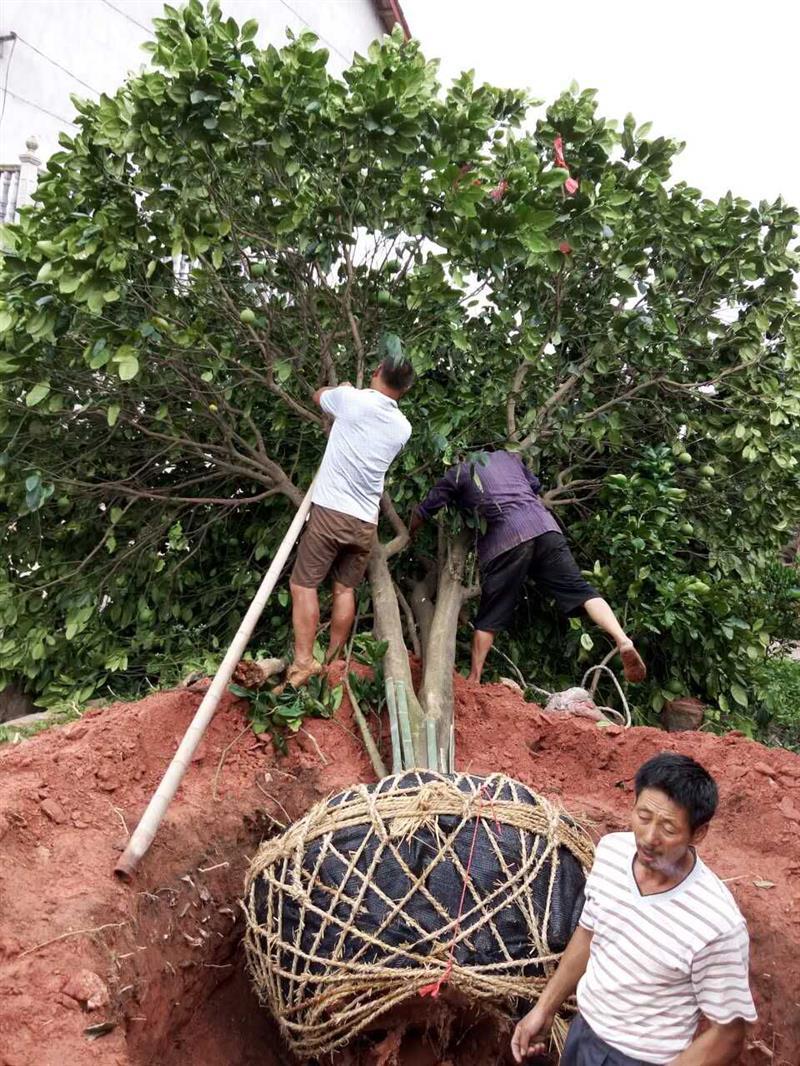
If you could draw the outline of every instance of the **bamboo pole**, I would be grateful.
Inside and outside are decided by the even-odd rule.
[[[114,870],[115,875],[125,882],[130,881],[139,863],[149,848],[172,799],[190,765],[192,757],[204,734],[228,685],[234,669],[240,660],[269,597],[278,581],[284,566],[301,531],[311,506],[313,482],[298,509],[282,542],[256,593],[218,670],[160,783],[130,839]]]
[[[439,769],[437,751],[436,726],[436,721],[430,717],[426,717],[425,721],[426,729],[427,753],[427,767],[435,771]]]
[[[354,693],[347,674],[345,672],[344,682],[352,707],[354,718],[358,726],[365,747],[376,775],[380,780],[389,775],[371,733],[358,701]]]
[[[394,683],[393,679],[385,679],[385,690],[389,717],[392,752],[392,774],[402,773],[403,765],[398,716]]]
[[[399,724],[403,750],[403,770],[411,770],[418,765],[415,754],[410,726],[407,696],[404,682],[400,680],[394,680]]]

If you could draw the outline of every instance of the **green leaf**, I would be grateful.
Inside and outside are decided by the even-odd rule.
[[[33,407],[40,403],[50,392],[50,384],[46,382],[40,382],[30,389],[25,398],[26,407]]]
[[[730,687],[730,693],[733,698],[740,706],[747,707],[748,705],[748,698],[747,693],[741,685],[737,683],[733,683]]]
[[[563,185],[570,176],[570,171],[562,168],[554,168],[550,170],[544,171],[540,174],[540,179],[542,183],[546,188],[550,188]]]
[[[580,639],[580,643],[583,649],[587,651],[591,651],[594,647],[594,643],[592,637],[587,633],[583,633]]]
[[[244,23],[241,29],[241,38],[245,41],[252,40],[257,34],[259,26],[258,21],[254,19],[250,19]]]
[[[228,688],[229,692],[238,697],[252,700],[254,695],[252,691],[234,683],[229,683]]]
[[[107,412],[107,422],[110,428],[116,424],[120,411],[120,406],[116,404],[109,405]]]
[[[128,348],[118,350],[114,357],[120,379],[123,381],[129,381],[137,376],[139,369],[139,361],[133,349]]]

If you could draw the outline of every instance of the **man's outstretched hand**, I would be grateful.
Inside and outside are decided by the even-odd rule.
[[[518,1064],[522,1064],[532,1055],[545,1053],[546,1049],[545,1037],[549,1031],[553,1020],[553,1014],[546,1011],[537,1006],[524,1016],[517,1025],[512,1037],[511,1046],[514,1061]]]

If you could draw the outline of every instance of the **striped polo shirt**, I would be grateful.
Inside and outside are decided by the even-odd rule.
[[[701,1015],[722,1025],[738,1018],[754,1022],[756,1014],[748,982],[749,939],[745,921],[727,887],[698,857],[691,871],[679,885],[663,893],[642,896],[633,875],[636,841],[632,833],[611,833],[600,841],[586,887],[586,901],[579,924],[593,933],[588,967],[577,988],[578,1009],[595,1033],[618,1051],[648,1063],[665,1064],[681,1053],[693,1040]]]

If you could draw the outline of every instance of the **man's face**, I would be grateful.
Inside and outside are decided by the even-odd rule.
[[[688,812],[658,789],[644,788],[636,801],[631,818],[631,827],[636,840],[637,856],[642,866],[665,875],[674,874],[683,868],[690,845],[697,844],[706,834],[708,826],[703,826],[693,832],[690,826]]]

